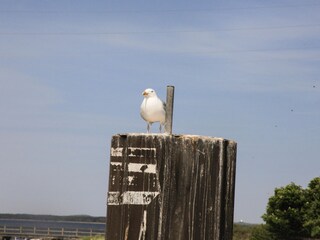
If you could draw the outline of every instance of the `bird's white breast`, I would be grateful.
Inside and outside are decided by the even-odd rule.
[[[142,103],[140,109],[140,113],[143,119],[148,122],[152,123],[155,122],[159,122],[163,124],[165,121],[165,112],[163,107],[163,103],[159,98],[155,97],[148,97],[150,98],[145,98]]]

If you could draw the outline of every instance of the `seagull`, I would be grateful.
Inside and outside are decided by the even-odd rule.
[[[148,88],[142,92],[143,97],[144,95],[144,99],[140,107],[140,114],[143,119],[147,122],[147,133],[151,132],[150,131],[150,126],[155,122],[160,122],[160,134],[162,131],[162,126],[164,126],[165,122],[165,109],[166,105],[160,98],[159,99],[154,89]]]

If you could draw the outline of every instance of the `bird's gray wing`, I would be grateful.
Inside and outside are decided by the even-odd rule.
[[[161,102],[163,103],[163,108],[166,112],[166,103],[165,102]]]

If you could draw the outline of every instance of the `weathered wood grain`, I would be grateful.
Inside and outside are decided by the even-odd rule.
[[[172,134],[173,116],[174,98],[174,93],[175,87],[173,86],[167,86],[166,106],[165,126],[165,132],[169,134]]]
[[[107,215],[107,224],[106,239],[119,240],[127,239],[132,240],[187,240],[204,240],[208,239],[221,240],[232,240],[232,234],[236,162],[236,142],[223,139],[190,135],[144,134],[113,135],[111,145],[110,172]]]

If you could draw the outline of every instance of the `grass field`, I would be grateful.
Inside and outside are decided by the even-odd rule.
[[[105,237],[103,236],[95,236],[93,237],[84,237],[80,239],[82,240],[105,240]]]
[[[248,224],[236,223],[235,225],[234,223],[233,234],[233,240],[250,240],[251,234],[252,236],[252,231],[259,225],[255,224]]]

